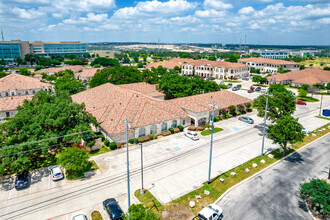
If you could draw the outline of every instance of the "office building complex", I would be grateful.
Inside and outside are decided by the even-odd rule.
[[[13,61],[15,57],[17,58],[19,57],[23,59],[26,54],[35,54],[41,56],[63,56],[67,54],[85,55],[88,54],[87,47],[85,43],[81,42],[48,42],[36,41],[32,42],[16,40],[10,41],[4,41],[0,42],[0,59],[3,59],[9,62]]]
[[[261,58],[274,59],[283,59],[288,58],[289,54],[289,52],[288,51],[284,51],[268,50],[258,50],[250,49],[249,52],[249,54],[255,53],[259,53]]]

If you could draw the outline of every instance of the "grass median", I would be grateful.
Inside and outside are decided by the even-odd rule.
[[[206,136],[211,134],[211,129],[207,129],[201,132],[201,134],[202,136]],[[215,133],[219,132],[223,130],[222,128],[214,127],[213,132],[214,133]]]
[[[143,205],[150,209],[154,203],[159,204],[158,209],[154,209],[155,213],[159,216],[161,216],[161,211],[164,210],[171,212],[171,207],[174,207],[180,205],[181,209],[185,209],[190,211],[190,216],[197,214],[203,207],[214,202],[226,191],[233,186],[237,184],[247,178],[260,171],[282,158],[282,154],[279,149],[278,149],[270,153],[275,157],[271,158],[268,155],[260,156],[254,158],[222,174],[212,179],[210,185],[206,182],[199,188],[191,192],[164,205],[164,206],[149,192],[143,195],[140,194],[139,190],[135,192],[135,195]],[[304,141],[296,144],[292,146],[286,153],[286,156],[294,152],[300,148],[325,135],[330,132],[330,122],[328,124],[319,128],[312,132],[307,136],[305,136]],[[195,201],[196,206],[193,208],[189,207],[189,201]],[[204,195],[204,189],[210,192],[209,196]],[[200,195],[202,198],[197,200],[196,195]],[[231,176],[232,171],[236,173],[236,176]],[[253,168],[252,164],[256,163],[257,167]],[[247,168],[251,171],[247,173],[245,170]],[[223,182],[219,181],[221,177],[225,181]],[[260,163],[263,159],[266,163]]]

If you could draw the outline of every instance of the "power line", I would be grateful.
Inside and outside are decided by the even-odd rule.
[[[29,144],[33,144],[46,141],[52,140],[60,138],[63,138],[68,136],[72,136],[74,135],[86,133],[91,131],[93,130],[89,130],[87,131],[79,132],[71,134],[65,135],[60,136],[46,139],[35,141],[27,142],[19,144],[13,145],[12,145],[5,147],[0,148],[0,150],[5,150],[16,147],[21,146],[23,146]]]

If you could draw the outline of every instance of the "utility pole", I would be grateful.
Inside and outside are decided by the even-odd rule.
[[[267,113],[268,103],[269,89],[267,92],[266,105],[265,112],[264,123],[263,132],[262,147],[261,152],[261,156],[263,156],[264,146],[265,133],[266,129],[266,125]]]
[[[1,28],[2,41],[4,41],[4,39],[3,30]]]
[[[323,95],[324,94],[321,94],[321,98],[320,107],[319,116],[321,116],[322,107]]]
[[[142,194],[146,193],[145,192],[143,185],[143,156],[142,143],[139,143],[139,144],[141,151],[141,177],[142,185],[140,193],[141,191],[141,195]]]
[[[210,151],[209,166],[208,179],[208,184],[210,184],[211,169],[212,153],[213,136],[214,120],[214,115],[215,103],[215,99],[213,103],[212,107],[213,105],[212,116],[211,132],[211,136]]]
[[[128,143],[128,129],[129,125],[127,120],[127,116],[126,119],[126,143],[127,159],[127,183],[128,199],[128,209],[130,206],[130,181],[129,166],[129,158]]]

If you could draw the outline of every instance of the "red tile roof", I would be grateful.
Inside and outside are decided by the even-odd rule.
[[[99,69],[100,70],[104,68],[87,68],[89,69],[85,69],[84,71],[76,73],[75,75],[78,77],[88,78],[92,78],[96,73]]]
[[[293,83],[306,84],[312,85],[316,83],[329,82],[330,82],[330,72],[328,71],[323,70],[315,68],[305,68],[307,69],[297,71],[293,71],[286,73],[274,75],[267,77],[268,80],[277,82],[284,81],[292,81]]]
[[[21,90],[38,89],[44,88],[48,88],[52,87],[52,85],[47,83],[42,82],[38,79],[28,76],[12,73],[7,76],[0,79],[0,91],[7,91],[11,89]]]
[[[24,99],[31,100],[33,95],[21,95],[19,96],[9,96],[1,98],[0,99],[0,111],[5,111],[16,110],[18,106],[23,104]]]
[[[250,58],[246,58],[240,59],[237,61],[242,62],[251,62],[249,61],[256,63],[261,63],[277,65],[299,65],[299,63],[277,59],[272,59],[262,58],[252,57]]]
[[[145,95],[151,96],[152,97],[161,96],[165,96],[165,94],[161,92],[160,92],[156,89],[156,85],[147,83],[146,82],[142,82],[140,83],[134,83],[118,85],[121,89],[122,88],[134,91],[139,92]]]
[[[151,97],[148,93],[142,94],[146,90],[141,89],[141,92],[126,88],[138,88],[143,85],[149,87],[144,83],[118,86],[108,83],[77,94],[72,96],[73,101],[79,103],[85,103],[86,107],[86,110],[96,117],[101,127],[111,135],[121,133],[125,131],[125,118],[127,117],[132,127],[139,127],[163,122],[180,118],[185,118],[189,115],[183,110],[186,109],[196,112],[200,112],[210,110],[211,108],[207,103],[216,100],[216,104],[223,108],[229,107],[231,105],[236,105],[251,102],[251,100],[227,91],[222,91],[169,100],[163,100]]]
[[[186,59],[180,58],[177,58],[166,61],[162,61],[153,63],[146,65],[146,68],[150,68],[153,67],[157,68],[158,66],[162,66],[168,69],[172,69],[176,66],[180,67],[183,64],[189,64],[195,66],[206,66],[215,67],[230,68],[235,69],[233,68],[238,68],[247,67],[247,65],[238,63],[234,63],[222,61],[216,61],[202,60]]]
[[[48,74],[51,73],[56,73],[60,71],[62,71],[68,69],[72,70],[74,73],[79,72],[79,71],[84,69],[84,67],[79,65],[72,65],[70,66],[58,67],[48,68],[42,69],[35,72],[36,73],[40,73],[44,72]]]

